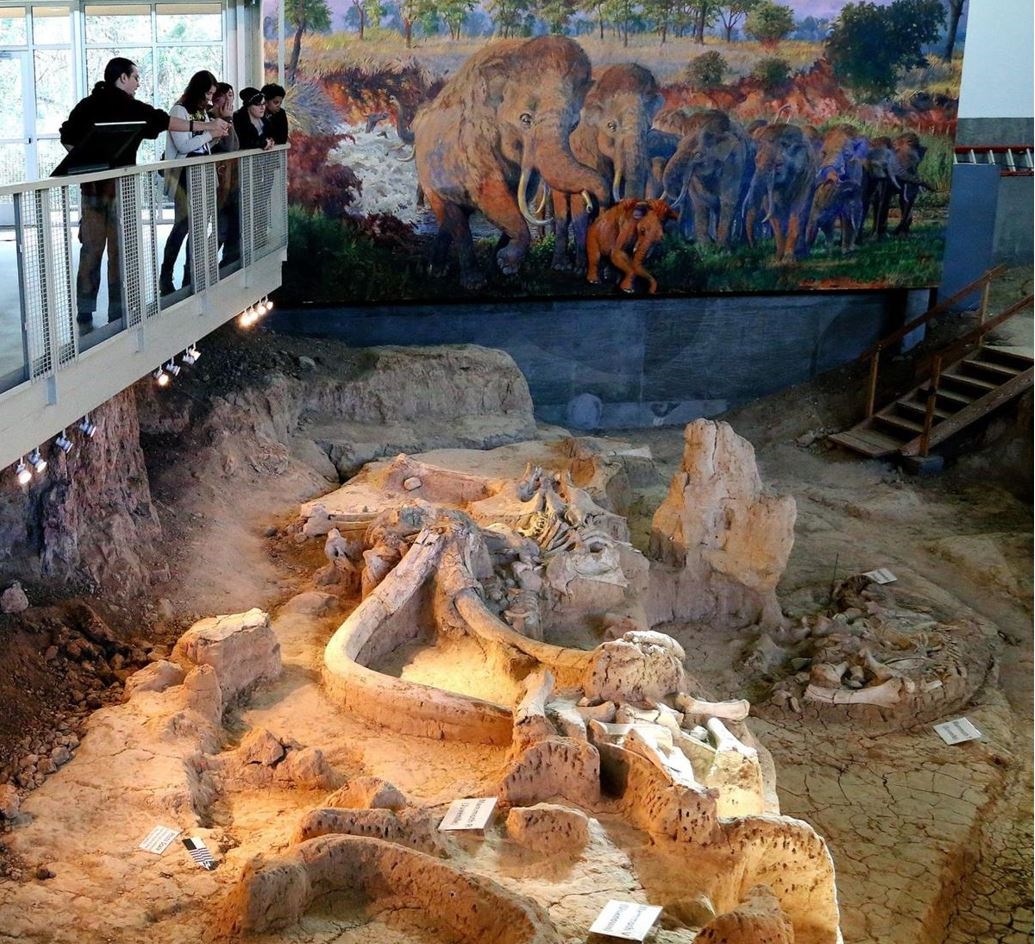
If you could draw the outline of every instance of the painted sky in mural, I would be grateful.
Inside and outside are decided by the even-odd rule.
[[[266,76],[273,80],[282,61],[292,126],[291,253],[284,292],[294,301],[329,305],[532,297],[633,296],[927,286],[940,280],[966,17],[962,0],[885,0],[870,2],[742,0],[496,0],[286,0],[284,37],[278,40],[276,3],[265,0]]]

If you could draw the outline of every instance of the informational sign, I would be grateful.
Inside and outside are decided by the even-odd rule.
[[[898,581],[897,578],[890,570],[883,568],[879,568],[872,571],[866,572],[863,575],[872,581],[882,585]]]
[[[193,860],[200,866],[208,870],[213,870],[216,864],[211,852],[200,837],[190,837],[182,840],[184,846]]]
[[[160,855],[166,850],[181,830],[171,828],[159,825],[152,830],[139,845],[139,848],[145,851]]]
[[[626,940],[643,941],[662,912],[662,907],[614,900],[609,900],[590,929],[591,933],[599,934]]]
[[[962,717],[941,724],[933,725],[934,729],[946,744],[952,745],[982,738],[982,734],[967,718]]]
[[[472,798],[457,800],[451,804],[439,826],[439,830],[477,830],[484,829],[492,814],[497,802],[494,796],[484,798]]]

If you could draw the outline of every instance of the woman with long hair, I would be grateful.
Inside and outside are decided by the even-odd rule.
[[[185,237],[188,237],[190,205],[187,168],[179,167],[167,170],[164,175],[166,195],[173,199],[175,207],[174,222],[165,245],[160,275],[160,290],[162,295],[169,295],[174,291],[173,270]],[[187,119],[191,123],[201,124],[209,120],[208,110],[217,88],[217,80],[211,72],[203,69],[192,76],[184,92],[170,110],[170,116]],[[173,160],[210,154],[213,137],[209,131],[194,132],[168,131],[165,160]],[[191,266],[192,246],[188,238],[183,284],[188,286],[192,280]]]
[[[217,221],[218,243],[223,252],[221,263],[225,265],[232,264],[240,259],[240,210],[238,160],[221,161],[217,166]],[[229,133],[212,146],[212,153],[231,153],[241,149],[237,133],[232,123],[235,101],[234,89],[229,83],[219,82],[212,100],[209,116],[231,121]]]

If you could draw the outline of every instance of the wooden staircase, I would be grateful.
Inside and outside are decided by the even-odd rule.
[[[871,348],[862,357],[871,359],[870,386],[866,418],[849,430],[831,435],[830,440],[848,449],[869,457],[879,457],[897,454],[904,456],[927,456],[930,449],[1033,386],[1035,371],[1033,357],[1029,354],[984,344],[987,334],[1033,302],[1033,296],[1021,300],[990,320],[985,320],[989,284],[1003,269],[997,268]],[[983,286],[981,324],[931,358],[928,378],[882,409],[874,409],[880,353],[920,325]]]

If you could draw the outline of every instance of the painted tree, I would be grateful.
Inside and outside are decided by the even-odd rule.
[[[288,81],[293,84],[296,80],[303,34],[307,32],[328,32],[331,28],[331,15],[326,0],[285,0],[285,20],[295,29],[291,56],[287,71]]]
[[[495,22],[497,35],[504,38],[519,35],[521,27],[529,11],[529,0],[490,0],[488,5],[489,11]]]
[[[959,24],[963,11],[966,0],[947,0],[948,9],[949,13],[948,18],[948,32],[946,42],[945,51],[943,57],[946,62],[952,59],[957,38]]]
[[[719,8],[718,0],[691,0],[687,5],[691,23],[694,42],[700,45],[705,45],[705,29],[711,25]]]
[[[549,32],[553,34],[565,34],[571,18],[577,10],[575,0],[537,0],[535,7],[535,12],[545,23]]]
[[[719,6],[717,12],[722,25],[726,42],[732,42],[734,31],[743,19],[753,8],[759,0],[726,0],[726,2]]]
[[[406,48],[411,48],[413,28],[415,24],[430,15],[434,15],[437,8],[434,0],[402,0],[399,4],[399,15],[402,22]]]
[[[604,7],[604,14],[607,20],[614,25],[623,42],[623,46],[628,46],[630,29],[640,12],[639,5],[635,0],[606,0]]]
[[[939,0],[896,0],[885,7],[869,2],[850,3],[843,8],[825,45],[826,56],[840,80],[859,95],[876,101],[894,94],[900,72],[927,65],[922,46],[936,41],[945,22],[945,11]]]
[[[794,29],[794,15],[790,8],[768,0],[759,0],[748,14],[745,25],[745,32],[766,47],[774,47]]]
[[[461,29],[467,17],[474,9],[476,5],[476,0],[439,0],[438,11],[449,30],[451,39],[459,40],[461,35]]]
[[[680,0],[644,0],[643,7],[645,17],[652,22],[655,30],[660,35],[660,41],[663,45],[667,40],[669,32],[677,20],[680,4]]]
[[[380,0],[351,0],[351,5],[355,12],[356,20],[358,24],[358,33],[360,41],[364,40],[366,27],[371,24],[376,26],[380,23],[380,19],[384,11]]]
[[[607,0],[581,0],[579,8],[589,16],[597,20],[599,31],[599,39],[604,40],[605,20],[605,9]]]

